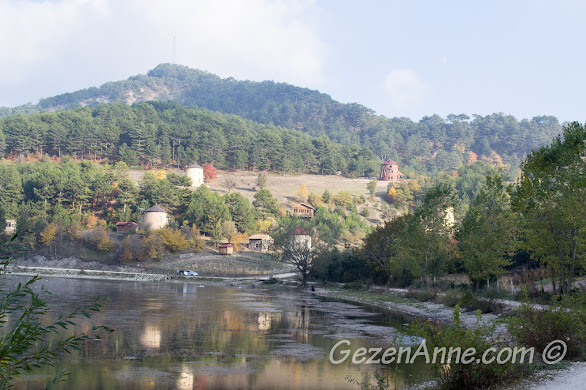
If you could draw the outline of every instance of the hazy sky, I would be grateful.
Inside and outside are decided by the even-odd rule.
[[[586,120],[586,22],[586,2],[553,0],[475,1],[397,1],[283,0],[0,0],[0,105],[12,106],[121,79],[147,71],[164,62],[172,62],[175,36],[175,63],[239,79],[282,81],[322,91],[343,102],[358,102],[386,116],[406,116],[418,121],[423,115],[459,113],[484,115],[496,112],[512,114],[520,118],[546,114],[555,115],[561,120]]]

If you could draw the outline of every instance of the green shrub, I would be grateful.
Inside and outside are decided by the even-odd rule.
[[[516,338],[519,342],[530,347],[534,347],[538,353],[542,353],[543,349],[551,342],[555,340],[563,340],[567,346],[566,359],[586,359],[586,305],[581,297],[566,300],[561,306],[555,307],[534,308],[528,305],[521,306],[508,321],[508,329]]]
[[[456,306],[453,316],[453,324],[444,328],[440,328],[435,323],[418,321],[412,324],[407,328],[409,333],[425,339],[428,352],[437,347],[448,349],[460,347],[462,352],[474,347],[475,354],[470,356],[472,363],[468,364],[453,360],[448,365],[439,358],[432,364],[439,377],[438,388],[445,390],[474,389],[500,388],[514,379],[520,378],[526,374],[531,366],[527,364],[527,360],[523,363],[509,361],[504,364],[497,363],[495,359],[491,364],[483,364],[481,360],[483,353],[490,348],[494,348],[498,351],[505,347],[515,347],[502,338],[502,334],[497,331],[495,322],[482,322],[481,313],[477,312],[477,323],[472,328],[465,328],[460,317],[460,308]]]
[[[454,307],[461,301],[464,294],[462,291],[458,290],[451,289],[447,291],[446,291],[445,295],[441,296],[438,298],[438,302],[443,304],[447,306]]]
[[[438,296],[437,291],[428,289],[420,290],[418,289],[412,290],[411,289],[409,290],[403,294],[404,297],[413,299],[422,302],[430,302],[436,300],[437,296]]]
[[[462,307],[469,311],[475,311],[477,310],[484,314],[489,313],[500,313],[504,311],[505,305],[497,300],[492,298],[480,297],[473,295],[471,291],[467,291],[463,293],[463,294],[458,304],[461,308]]]
[[[365,288],[365,286],[364,282],[360,281],[355,281],[353,282],[345,283],[343,286],[344,289],[355,290],[359,290]]]

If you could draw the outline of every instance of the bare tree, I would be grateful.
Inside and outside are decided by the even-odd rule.
[[[287,236],[284,242],[283,249],[282,260],[295,266],[301,275],[302,281],[302,286],[305,286],[310,273],[313,269],[314,265],[314,260],[316,256],[316,248],[315,246],[317,237],[313,237],[303,231],[296,230]]]
[[[223,185],[228,191],[229,192],[237,186],[237,182],[235,178],[231,176],[226,176],[223,182]]]

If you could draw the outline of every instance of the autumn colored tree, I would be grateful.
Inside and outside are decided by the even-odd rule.
[[[214,168],[213,163],[208,163],[203,166],[204,173],[204,180],[207,182],[217,178],[217,171],[215,167]]]
[[[305,184],[302,184],[302,185],[299,190],[297,196],[298,194],[298,199],[302,202],[306,202],[308,198],[308,192]]]
[[[59,228],[58,224],[48,224],[43,230],[40,234],[42,244],[47,247],[51,248],[54,256],[58,255],[57,254],[56,243],[56,239]]]
[[[165,248],[171,252],[177,252],[186,249],[190,247],[190,243],[185,237],[179,230],[175,230],[169,227],[162,227],[164,228],[158,229],[155,232],[151,233],[160,237],[161,241]]]

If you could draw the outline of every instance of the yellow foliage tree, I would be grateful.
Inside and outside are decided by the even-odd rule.
[[[184,236],[181,232],[168,227],[164,227],[155,231],[152,235],[158,235],[160,238],[162,243],[169,251],[173,252],[177,252],[186,249],[190,247],[190,243]]]
[[[302,185],[299,190],[298,195],[298,199],[302,202],[306,202],[308,197],[308,192],[305,184],[302,184]]]
[[[346,207],[352,204],[352,198],[351,194],[347,191],[341,191],[336,194],[336,195],[332,196],[332,199],[335,205],[340,206],[344,206]]]
[[[131,251],[127,248],[125,248],[122,253],[120,257],[120,262],[124,264],[126,264],[132,262],[134,259],[134,257]]]
[[[165,170],[155,170],[157,171],[153,172],[153,175],[156,179],[161,180],[166,179],[167,173]]]
[[[232,237],[232,242],[234,249],[235,253],[241,249],[240,246],[248,242],[249,237],[247,233],[242,233],[236,235]]]
[[[141,256],[141,258],[146,258],[155,259],[159,258],[162,252],[162,248],[163,244],[160,236],[156,234],[152,234],[145,239],[144,238],[143,245],[143,250],[144,256]]]
[[[394,188],[396,187],[392,187],[388,190],[387,197],[389,202],[394,204],[396,200],[397,196],[397,190]]]
[[[257,220],[256,223],[256,227],[259,232],[263,233],[267,233],[270,229],[272,225],[273,221],[274,220],[268,219],[264,220]]]
[[[58,225],[54,224],[48,224],[43,230],[40,234],[42,244],[47,247],[52,246],[55,241],[58,230]]]

